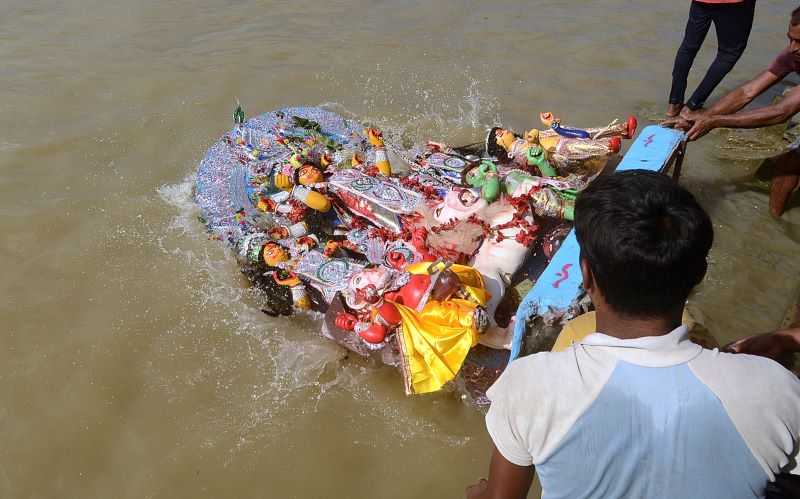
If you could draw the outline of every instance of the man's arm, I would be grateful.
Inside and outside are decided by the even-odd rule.
[[[800,327],[795,327],[790,329],[782,330],[764,334],[746,337],[724,347],[723,350],[734,353],[743,353],[777,359],[784,355],[789,353],[800,352]]]
[[[662,126],[687,130],[691,128],[695,120],[699,120],[700,116],[715,116],[731,114],[737,112],[766,90],[782,79],[768,70],[763,72],[752,80],[726,94],[716,103],[710,108],[704,111],[695,119],[678,116],[667,120],[662,123]]]
[[[696,119],[692,127],[687,133],[687,139],[696,140],[715,128],[755,128],[779,124],[785,122],[800,110],[800,87],[795,87],[780,103],[725,115],[715,115],[711,113],[711,109]]]
[[[488,480],[482,479],[476,484],[467,487],[466,492],[468,499],[524,499],[527,495],[530,488],[535,470],[533,466],[519,466],[507,460],[495,447],[492,456]]]
[[[757,77],[741,86],[729,92],[703,114],[714,115],[725,115],[737,112],[766,90],[782,79],[768,70],[758,75]]]

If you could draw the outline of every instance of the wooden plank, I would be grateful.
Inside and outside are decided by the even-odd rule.
[[[579,296],[582,279],[578,262],[579,246],[573,229],[567,237],[531,290],[525,297],[517,309],[515,328],[510,360],[516,359],[520,354],[523,337],[526,332],[526,324],[532,317],[537,315],[542,316],[550,310],[567,310],[575,299]]]
[[[676,153],[685,141],[685,135],[681,132],[655,125],[651,125],[642,130],[618,166],[615,171],[622,171],[634,169],[643,169],[657,171],[663,171],[668,168]]]

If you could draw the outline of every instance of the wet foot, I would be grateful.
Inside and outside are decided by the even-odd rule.
[[[683,105],[681,104],[674,104],[670,103],[667,107],[666,113],[665,113],[667,118],[672,118],[676,117],[680,114],[683,107]]]

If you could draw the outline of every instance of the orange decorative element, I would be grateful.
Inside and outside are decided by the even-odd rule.
[[[329,240],[326,245],[323,252],[324,256],[332,257],[337,250],[338,250],[342,243],[333,240]]]
[[[373,128],[367,128],[366,131],[368,135],[370,143],[375,147],[380,147],[384,146],[383,135],[381,131]]]

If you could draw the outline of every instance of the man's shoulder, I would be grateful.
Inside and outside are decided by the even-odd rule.
[[[507,366],[495,384],[489,389],[497,393],[501,391],[514,390],[518,387],[523,388],[528,391],[533,390],[538,392],[537,387],[546,386],[549,378],[560,378],[559,371],[568,364],[569,355],[566,351],[557,353],[547,352],[540,352],[518,358]],[[535,384],[532,380],[536,380]]]
[[[498,448],[512,462],[529,464],[531,458],[535,461],[550,452],[570,429],[602,389],[613,371],[617,362],[600,355],[591,355],[579,344],[559,352],[542,352],[517,359],[511,363],[487,393],[492,405],[487,415],[487,426]]]
[[[778,380],[795,383],[800,382],[792,373],[774,360],[764,357],[754,355],[723,352],[717,349],[710,350],[705,349],[698,357],[690,362],[691,366],[706,364],[710,364],[721,376],[738,378],[753,377]]]
[[[716,350],[706,350],[689,364],[691,368],[702,381],[720,396],[727,392],[732,396],[749,396],[753,402],[760,400],[767,402],[777,399],[792,399],[800,402],[800,380],[792,373],[778,363],[768,358],[744,354],[735,354],[722,352]]]
[[[560,352],[542,352],[519,358],[508,365],[493,389],[496,396],[502,392],[515,397],[534,398],[540,402],[564,390],[576,393],[596,393],[609,378],[620,360],[596,350],[587,351],[583,345],[575,345]],[[725,353],[715,349],[702,351],[696,358],[688,362],[689,367],[701,381],[719,395],[721,393],[752,394],[755,400],[768,400],[772,397],[794,397],[800,401],[800,380],[778,363],[770,359],[750,355]]]
[[[498,380],[488,393],[491,399],[502,396],[508,396],[536,400],[539,405],[552,397],[559,397],[567,391],[577,397],[597,392],[613,370],[617,360],[609,356],[589,355],[579,344],[559,352],[540,352],[519,358],[509,364]]]
[[[791,63],[790,65],[793,65],[794,59],[793,54],[789,51],[788,47],[784,47],[777,55],[774,60],[777,62],[779,61],[784,64]]]
[[[564,372],[580,371],[591,366],[599,367],[605,365],[611,367],[617,360],[610,356],[602,356],[588,355],[580,343],[558,352],[540,352],[519,358],[510,364],[504,373],[511,377],[527,377],[531,375],[544,376],[558,376]]]
[[[699,380],[704,383],[719,400],[741,436],[756,459],[769,474],[776,474],[788,464],[787,456],[792,454],[800,429],[800,382],[795,375],[776,362],[766,358],[742,354],[732,354],[706,350],[689,364]]]
[[[793,56],[787,47],[782,50],[773,61],[767,71],[769,71],[780,78],[783,78],[792,72],[797,70],[795,60]]]
[[[515,371],[529,369],[541,369],[550,365],[568,362],[570,358],[574,358],[574,353],[573,348],[568,348],[559,352],[543,351],[517,358],[516,360],[509,364],[508,368],[513,368]]]

